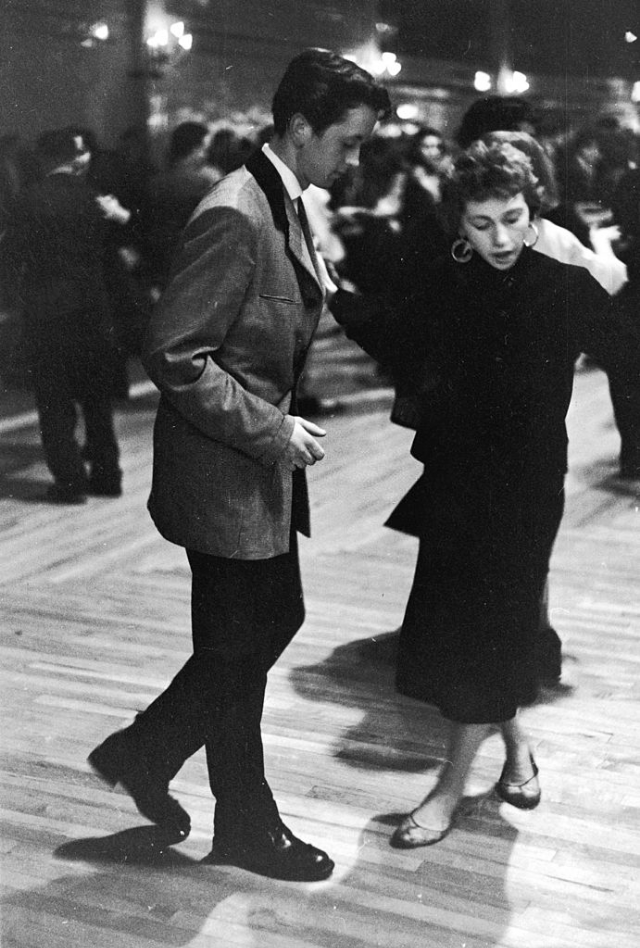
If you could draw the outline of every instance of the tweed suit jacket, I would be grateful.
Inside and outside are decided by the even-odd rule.
[[[294,476],[284,464],[284,453],[294,427],[289,412],[296,383],[324,305],[324,291],[310,259],[296,210],[273,164],[260,151],[244,166],[219,182],[199,205],[182,235],[166,289],[152,317],[145,345],[144,363],[161,394],[154,432],[153,482],[148,508],[160,533],[169,541],[196,551],[229,558],[267,559],[288,551],[291,527],[309,534],[306,486],[300,472],[295,473],[304,502],[292,505]]]

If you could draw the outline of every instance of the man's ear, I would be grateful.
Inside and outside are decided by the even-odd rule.
[[[308,143],[314,133],[312,128],[305,116],[300,113],[296,113],[290,118],[288,129],[291,138],[296,147],[302,147]]]

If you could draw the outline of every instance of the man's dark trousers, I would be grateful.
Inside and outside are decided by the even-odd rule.
[[[29,341],[32,381],[46,462],[56,482],[65,487],[82,489],[86,483],[85,458],[90,462],[92,477],[120,482],[119,453],[115,432],[108,372],[110,353],[108,345],[97,335],[82,329],[82,323],[89,323],[93,316],[84,312],[62,321],[56,335],[50,329],[49,336],[32,332],[34,339]],[[86,445],[84,458],[75,435],[77,420],[77,404],[81,408],[85,426]]]
[[[163,782],[171,780],[188,757],[205,744],[211,790],[216,799],[216,830],[231,826],[261,826],[277,817],[277,809],[265,778],[261,725],[267,673],[303,623],[304,609],[296,537],[293,533],[289,553],[263,560],[236,560],[187,551],[192,573],[192,624],[194,653],[166,689],[135,721],[132,730],[152,776]]]

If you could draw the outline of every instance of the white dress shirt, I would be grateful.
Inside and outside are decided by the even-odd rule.
[[[303,190],[295,174],[270,147],[266,142],[262,147],[263,154],[271,161],[281,178],[286,191],[296,207],[298,200],[302,200]],[[337,291],[337,287],[331,279],[322,255],[316,252],[316,258],[321,279],[325,292],[333,294]],[[312,266],[314,261],[310,260]]]

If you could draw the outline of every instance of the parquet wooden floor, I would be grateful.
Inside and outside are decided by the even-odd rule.
[[[396,695],[392,686],[394,637],[408,592],[416,549],[413,541],[384,529],[384,518],[419,471],[408,455],[409,433],[388,424],[388,399],[372,400],[327,422],[326,460],[310,472],[315,538],[301,543],[308,616],[305,626],[271,675],[264,719],[268,774],[285,819],[296,832],[331,851],[338,867],[327,883],[303,885],[269,881],[234,869],[201,866],[210,842],[212,808],[202,752],[187,762],[173,786],[192,816],[194,831],[183,845],[161,853],[148,826],[125,795],[109,790],[90,773],[85,757],[93,746],[156,696],[189,654],[189,577],[184,554],[157,536],[145,510],[150,471],[153,395],[131,403],[117,415],[125,473],[125,495],[117,500],[93,499],[81,508],[60,508],[39,501],[47,480],[34,425],[0,434],[0,610],[2,618],[1,900],[3,948],[378,948],[636,948],[640,943],[640,583],[639,485],[620,483],[613,477],[618,443],[603,375],[594,370],[579,373],[570,419],[571,451],[567,511],[552,563],[551,616],[566,645],[564,683],[524,713],[541,771],[543,802],[528,814],[502,804],[490,791],[501,770],[501,745],[495,734],[484,744],[471,773],[469,810],[453,833],[438,846],[405,854],[387,845],[394,821],[429,789],[443,751],[443,724],[434,710]]]

